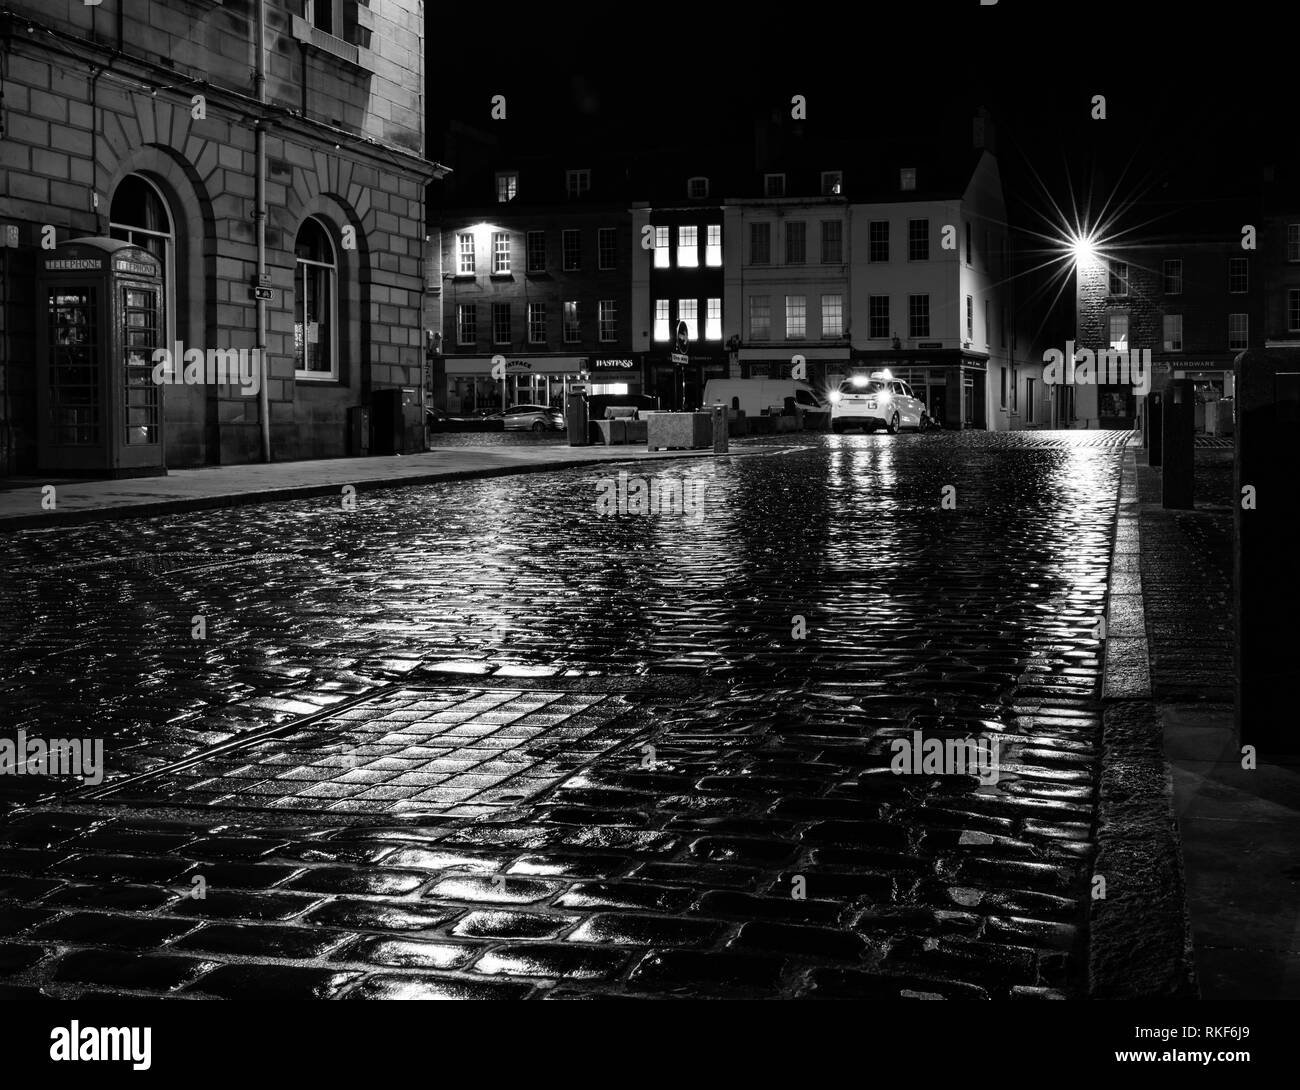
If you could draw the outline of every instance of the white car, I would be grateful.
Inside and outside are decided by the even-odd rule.
[[[915,397],[907,383],[894,379],[888,371],[874,372],[869,376],[858,374],[843,381],[838,390],[831,393],[831,429],[840,434],[848,427],[857,426],[867,430],[883,428],[893,435],[903,428],[914,428],[925,432],[931,425],[924,403]]]

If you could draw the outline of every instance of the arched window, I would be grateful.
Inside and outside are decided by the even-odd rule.
[[[176,291],[175,286],[175,241],[174,222],[164,198],[156,186],[141,174],[130,174],[120,183],[111,202],[109,231],[110,237],[130,242],[149,251],[161,262],[164,287],[164,317],[165,345],[170,349],[175,339]]]
[[[297,378],[338,380],[337,327],[337,267],[333,245],[324,224],[310,217],[302,225],[296,238],[295,297],[295,370]]]

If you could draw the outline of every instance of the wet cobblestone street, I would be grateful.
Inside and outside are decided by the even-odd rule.
[[[103,738],[103,783],[29,774],[0,777],[0,996],[154,995],[275,998],[701,996],[1061,998],[1082,995],[1100,727],[1098,625],[1104,606],[1124,432],[786,436],[733,444],[733,458],[614,465],[360,493],[355,512],[325,498],[13,533],[1,538],[0,737]],[[998,739],[1000,776],[895,773],[890,743],[923,737]],[[700,513],[597,516],[599,482],[622,471],[705,487]]]

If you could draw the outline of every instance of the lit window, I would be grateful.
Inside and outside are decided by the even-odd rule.
[[[529,303],[527,314],[529,343],[537,344],[546,343],[546,308],[544,303]]]
[[[511,340],[511,307],[509,303],[492,303],[493,344],[509,344]]]
[[[890,301],[889,296],[874,295],[869,297],[869,337],[874,338],[886,338],[890,336]]]
[[[1247,293],[1248,289],[1248,258],[1229,258],[1229,292],[1235,294]]]
[[[786,222],[786,249],[785,258],[786,264],[804,264],[806,260],[806,223],[800,222]]]
[[[1129,318],[1127,314],[1111,314],[1108,323],[1109,331],[1108,344],[1111,351],[1128,351]]]
[[[698,301],[694,299],[679,299],[678,304],[678,320],[686,323],[688,340],[695,342],[698,338]]]
[[[930,336],[930,310],[928,294],[909,295],[909,338],[924,338]]]
[[[839,294],[821,296],[821,309],[822,337],[825,339],[841,337],[843,332],[843,297]]]
[[[566,170],[566,192],[569,197],[579,197],[590,190],[591,180],[591,174],[590,169]]]
[[[471,275],[475,273],[475,239],[472,232],[458,233],[458,275]]]
[[[710,267],[721,267],[722,260],[721,225],[715,224],[706,226],[706,265]]]
[[[497,199],[499,203],[505,203],[515,198],[517,194],[518,182],[518,174],[514,172],[502,172],[496,174]]]
[[[1183,318],[1181,314],[1168,314],[1163,316],[1163,349],[1168,352],[1179,351],[1183,350]]]
[[[599,338],[600,342],[611,342],[617,340],[616,302],[612,300],[600,300],[598,305]]]
[[[707,177],[699,176],[688,179],[688,199],[704,199],[708,197],[709,193],[709,180]]]
[[[916,168],[901,168],[899,176],[900,178],[900,190],[907,191],[912,191],[916,189]]]
[[[1179,259],[1173,259],[1163,261],[1163,292],[1170,295],[1181,294],[1183,290],[1183,262]]]
[[[670,255],[669,251],[670,241],[670,228],[666,226],[655,227],[655,254],[654,267],[659,268],[666,268],[670,266]]]
[[[698,227],[692,226],[678,226],[678,244],[677,261],[678,267],[698,267]]]
[[[337,266],[332,242],[321,221],[309,218],[303,224],[296,239],[295,297],[294,304],[296,373],[298,377],[323,379],[338,378],[337,345]]]
[[[803,339],[806,335],[806,296],[800,295],[786,295],[785,300],[786,322],[786,339]]]
[[[527,236],[527,272],[532,273],[544,273],[546,268],[546,244],[544,231],[528,231]]]
[[[821,221],[821,261],[825,264],[841,264],[843,260],[843,223],[837,219],[830,221]]]
[[[462,345],[474,345],[477,341],[477,304],[460,304],[457,308],[457,344]]]
[[[889,258],[889,221],[870,221],[869,226],[869,250],[868,257],[870,262],[887,262]]]
[[[764,340],[769,340],[771,335],[771,313],[769,296],[749,296],[749,311],[750,339],[755,341]]]
[[[669,300],[658,298],[655,302],[654,329],[654,341],[668,341],[670,337],[669,327],[670,323]]]
[[[1129,294],[1129,268],[1127,263],[1112,260],[1109,264],[1108,281],[1108,288],[1109,294],[1117,296],[1124,296]]]
[[[1248,315],[1243,313],[1229,314],[1229,348],[1233,350],[1243,350],[1248,348],[1249,334],[1249,324]]]
[[[497,275],[509,274],[511,270],[510,236],[505,232],[496,232],[492,234],[493,252],[493,273]]]
[[[563,230],[562,235],[562,254],[563,270],[568,271],[577,271],[580,267],[580,232],[576,230]]]
[[[721,340],[722,328],[721,324],[722,318],[722,302],[720,298],[711,298],[706,301],[706,315],[705,340]]]
[[[578,314],[578,301],[566,301],[563,303],[562,330],[564,343],[577,343],[580,339],[580,332]]]
[[[909,261],[925,261],[929,259],[929,219],[910,219],[909,224]]]
[[[823,171],[821,174],[821,189],[822,195],[840,195],[842,191],[842,171]]]
[[[785,173],[771,173],[764,175],[764,196],[770,198],[779,198],[785,196]]]
[[[770,245],[771,223],[750,223],[750,263],[756,265],[768,265],[771,260],[771,249]]]
[[[598,232],[598,267],[602,270],[609,270],[615,268],[616,262],[617,232],[615,228],[600,228]]]

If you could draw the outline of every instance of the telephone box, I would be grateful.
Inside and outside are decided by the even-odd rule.
[[[109,238],[85,238],[63,243],[41,255],[37,275],[37,349],[38,467],[42,473],[119,477],[165,475],[163,407],[164,387],[153,381],[153,352],[166,346],[163,281],[159,259],[136,245]]]

